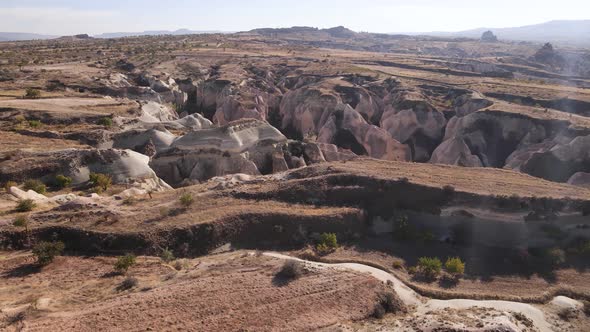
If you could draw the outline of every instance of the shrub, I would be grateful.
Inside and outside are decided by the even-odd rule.
[[[137,278],[129,276],[130,277],[126,277],[117,288],[120,291],[128,290],[133,288],[137,286],[139,282]]]
[[[29,212],[33,210],[36,206],[36,204],[33,200],[29,199],[25,199],[20,201],[17,206],[16,209],[17,212]]]
[[[584,312],[586,316],[590,317],[590,301],[584,300],[583,302],[582,300],[583,306],[583,312]]]
[[[113,125],[113,121],[112,119],[108,117],[105,117],[98,120],[97,124],[106,127],[111,127]]]
[[[289,260],[285,262],[280,270],[277,274],[277,276],[287,279],[291,280],[299,278],[303,273],[304,272],[304,268],[302,263],[298,261],[293,260]]]
[[[41,265],[47,265],[53,261],[56,256],[61,255],[65,248],[64,242],[40,242],[33,248],[32,252],[37,258],[37,262]]]
[[[31,179],[33,180],[27,180],[24,184],[23,188],[25,189],[23,190],[32,190],[40,194],[45,194],[46,192],[46,186],[41,181]]]
[[[566,257],[564,250],[563,250],[559,248],[554,248],[547,250],[544,255],[544,258],[548,265],[555,266],[561,265],[565,263]]]
[[[99,188],[104,191],[108,190],[112,183],[112,179],[110,175],[99,173],[90,173],[89,177],[90,181],[91,184],[95,187]]]
[[[31,128],[38,128],[43,124],[38,120],[29,120],[28,123]]]
[[[12,181],[8,181],[4,184],[4,188],[6,192],[9,192],[11,187],[16,187],[18,184],[16,182]]]
[[[400,216],[394,221],[393,231],[393,235],[396,240],[404,241],[408,241],[414,239],[416,232],[413,227],[409,224],[407,216]]]
[[[325,245],[329,248],[334,249],[338,248],[337,235],[334,233],[322,233],[320,237],[320,243]]]
[[[119,273],[126,273],[130,267],[134,265],[136,262],[136,256],[132,254],[126,254],[128,255],[118,257],[118,258],[114,266],[115,271]]]
[[[25,93],[24,98],[29,99],[36,99],[41,97],[41,91],[37,89],[31,88],[27,88]]]
[[[190,207],[194,202],[194,198],[193,198],[192,194],[188,193],[183,193],[179,199],[179,200],[182,206],[183,206],[186,208]]]
[[[459,276],[464,274],[465,266],[465,264],[460,258],[457,257],[453,258],[448,258],[446,262],[445,263],[445,269],[447,272],[456,276]]]
[[[27,217],[24,216],[20,216],[16,218],[13,223],[13,226],[21,228],[25,228],[26,231],[28,231],[28,221]]]
[[[72,182],[72,178],[62,175],[57,175],[55,179],[56,186],[59,188],[65,188],[70,186]]]
[[[442,267],[442,263],[439,258],[433,257],[421,257],[418,262],[418,271],[424,276],[428,278],[436,278],[440,274]]]
[[[160,255],[161,260],[167,263],[174,261],[175,259],[173,252],[167,248],[166,248],[164,249],[163,249],[161,254]]]
[[[394,293],[390,292],[384,292],[379,295],[377,301],[375,305],[373,313],[373,317],[377,318],[381,318],[387,313],[394,313],[403,309],[400,300]]]

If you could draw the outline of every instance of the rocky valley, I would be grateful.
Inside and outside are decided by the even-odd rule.
[[[82,35],[49,40],[0,42],[0,220],[0,331],[174,331],[589,331],[590,320],[590,50],[542,43],[501,41],[486,32],[483,39],[393,35],[354,32],[344,27],[325,29],[298,27],[223,34],[173,35],[100,39]]]

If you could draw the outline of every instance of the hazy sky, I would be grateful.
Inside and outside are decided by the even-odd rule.
[[[508,27],[525,25],[560,19],[590,19],[590,0],[368,0],[144,0],[0,0],[0,32],[30,32],[61,35],[80,33],[97,34],[103,32],[188,29],[205,30],[243,31],[259,27],[287,27],[297,25],[313,26],[322,28],[343,25],[356,31],[389,32],[455,31],[481,27]]]

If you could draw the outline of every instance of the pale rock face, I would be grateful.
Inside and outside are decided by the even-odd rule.
[[[499,112],[480,111],[461,117],[455,117],[450,120],[447,126],[445,141],[456,137],[464,140],[471,152],[479,157],[484,167],[504,167],[510,155],[519,149],[527,146],[541,142],[548,137],[548,133],[543,125],[528,118],[521,117],[507,113]]]
[[[582,172],[578,172],[576,173],[570,177],[567,183],[573,185],[582,187],[590,189],[590,173]]]
[[[381,121],[381,128],[385,129],[394,139],[405,144],[410,144],[413,148],[413,153],[412,160],[417,161],[429,161],[432,152],[438,144],[442,141],[443,133],[446,123],[444,115],[427,102],[427,98],[413,91],[401,90],[385,98],[385,109]]]
[[[294,131],[303,137],[310,133],[319,135],[317,141],[321,143],[334,144],[359,155],[367,155],[374,158],[390,160],[410,160],[409,149],[391,137],[387,132],[380,128],[370,124],[355,110],[351,106],[343,104],[338,96],[322,92],[320,88],[305,88],[288,92],[283,99],[280,109],[282,120],[282,128],[287,131]]]
[[[151,165],[164,180],[175,185],[182,185],[185,180],[196,182],[205,181],[211,178],[228,174],[239,173],[253,175],[266,174],[285,170],[286,162],[279,160],[283,154],[283,147],[287,145],[287,138],[275,128],[264,122],[253,120],[242,120],[223,127],[190,132],[174,141],[169,149],[158,154],[153,158]]]
[[[179,105],[184,105],[187,101],[188,97],[187,94],[182,91],[177,83],[167,74],[163,74],[164,78],[160,79],[150,75],[144,74],[141,78],[148,83],[151,89],[160,95],[162,101]]]
[[[318,143],[317,145],[321,150],[324,157],[327,162],[340,161],[346,161],[358,158],[358,156],[351,152],[347,151],[340,150],[336,145],[332,144]]]
[[[469,148],[462,138],[453,138],[444,142],[434,151],[430,160],[430,163],[437,164],[443,164],[470,167],[481,167],[483,166],[480,160],[477,156],[472,154]]]
[[[590,172],[590,136],[578,136],[566,144],[558,144],[547,150],[542,150],[533,154],[520,165],[520,170],[525,173],[552,181],[561,182],[566,182],[572,178],[576,173],[583,172],[585,173]]]
[[[474,92],[471,94],[465,94],[458,97],[454,100],[453,106],[457,116],[462,117],[470,114],[482,109],[492,106],[493,102],[484,98],[480,93]]]
[[[141,110],[142,114],[139,120],[148,123],[155,123],[159,122],[174,121],[179,119],[178,114],[172,110],[168,107],[159,103],[153,102],[146,102],[142,103]]]
[[[113,137],[113,148],[118,149],[130,149],[147,155],[145,148],[150,142],[155,147],[155,152],[159,152],[169,148],[177,137],[162,127],[159,129],[137,130],[131,130],[118,134]]]

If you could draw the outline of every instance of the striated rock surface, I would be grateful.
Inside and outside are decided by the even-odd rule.
[[[302,166],[308,163],[316,163],[325,160],[319,149],[307,146],[311,143],[291,142],[275,128],[264,122],[251,119],[244,119],[225,126],[191,132],[175,140],[170,148],[156,154],[150,164],[157,174],[167,182],[177,186],[194,182],[205,181],[214,177],[237,173],[252,175],[268,174]]]
[[[571,176],[567,182],[569,184],[582,187],[589,188],[590,188],[590,173],[586,172],[578,172]]]
[[[40,179],[48,183],[54,180],[57,175],[63,175],[71,177],[74,184],[80,184],[88,181],[90,173],[101,173],[111,175],[114,184],[127,184],[157,190],[169,188],[167,184],[158,178],[148,164],[150,157],[130,150],[117,150],[113,149],[101,150],[85,150],[71,149],[51,152],[22,152],[0,163],[0,177],[20,182],[29,179]]]
[[[470,149],[462,138],[455,137],[444,142],[433,151],[432,157],[429,162],[435,164],[443,164],[470,167],[483,167],[481,161],[477,156],[472,154]]]

